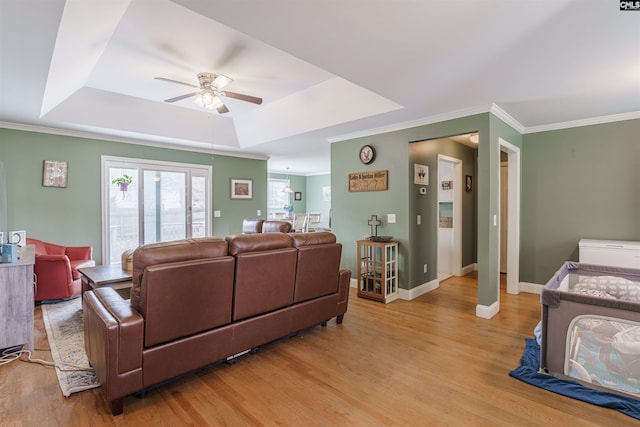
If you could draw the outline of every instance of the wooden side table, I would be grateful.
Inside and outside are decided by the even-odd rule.
[[[359,260],[358,267],[358,296],[388,303],[398,298],[399,294],[397,271],[398,267],[398,242],[377,242],[369,240],[359,240],[357,244],[358,256]]]
[[[122,269],[121,265],[117,264],[106,265],[80,268],[77,270],[81,273],[82,287],[82,293],[104,286],[108,286],[113,288],[125,298],[132,285],[132,273]]]

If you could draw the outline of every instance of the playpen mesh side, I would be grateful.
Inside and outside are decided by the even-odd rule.
[[[634,395],[640,398],[640,323],[628,320],[611,317],[589,314],[577,316],[573,319],[567,331],[564,374],[581,381],[605,387],[609,389]]]

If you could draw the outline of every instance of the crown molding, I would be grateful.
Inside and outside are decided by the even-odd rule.
[[[526,128],[519,122],[510,115],[495,103],[491,105],[490,112],[521,134],[525,133]]]
[[[141,139],[76,130],[55,128],[25,124],[8,122],[0,122],[0,128],[4,128],[23,131],[43,133],[47,134],[99,140],[148,146],[152,147],[202,153],[260,160],[268,160],[271,156],[248,153],[244,153],[231,150],[226,150],[216,149],[205,143],[199,143],[200,147],[189,146],[183,145],[178,142],[162,141],[153,141]]]
[[[640,119],[640,111],[634,111],[636,112],[631,112],[585,119],[563,122],[553,124],[529,127],[525,129],[525,131],[520,133],[526,134],[557,130],[594,125],[629,120]]]
[[[490,112],[491,106],[478,106],[443,114],[424,118],[411,121],[403,122],[381,127],[368,129],[348,134],[344,134],[326,139],[331,143],[365,137],[412,128],[441,122],[449,120],[457,119],[477,114]]]

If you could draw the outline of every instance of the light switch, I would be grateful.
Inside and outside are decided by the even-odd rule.
[[[257,210],[257,216],[261,216],[261,210]]]
[[[387,217],[387,221],[389,224],[394,223],[396,223],[396,214],[388,214]]]

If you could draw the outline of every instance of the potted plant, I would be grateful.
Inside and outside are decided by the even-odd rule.
[[[293,206],[290,204],[285,204],[283,208],[287,213],[287,217],[289,217],[289,218],[293,216]]]
[[[117,184],[122,192],[126,192],[128,188],[128,185],[132,183],[132,177],[126,174],[123,174],[123,175],[113,180],[112,179],[112,184]]]

